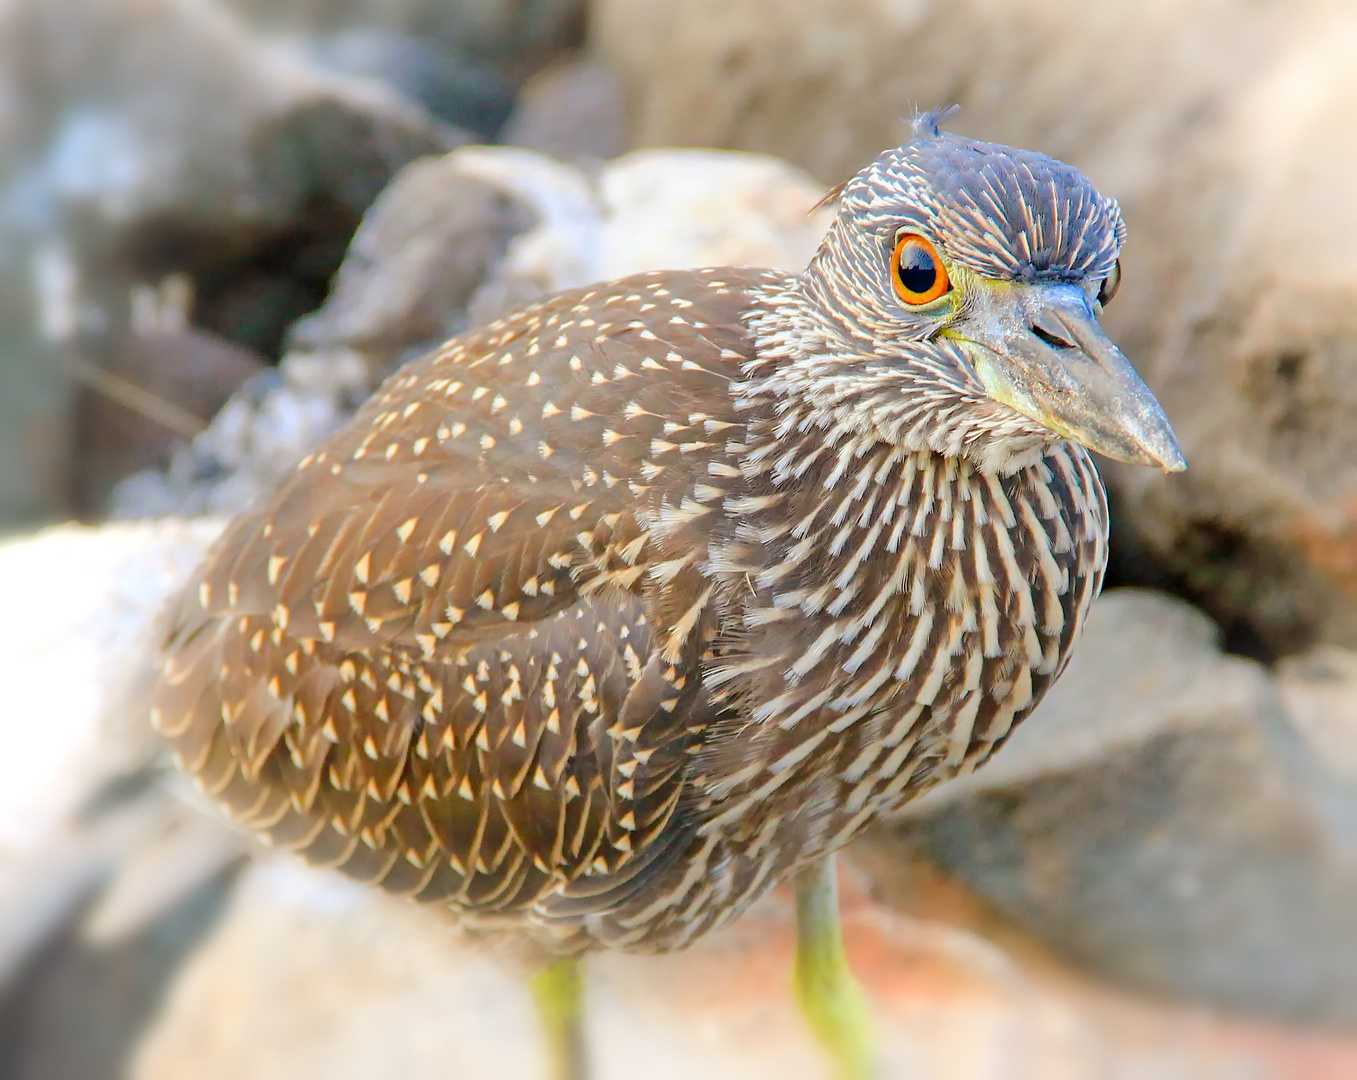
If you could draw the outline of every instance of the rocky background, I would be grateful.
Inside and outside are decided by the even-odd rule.
[[[221,523],[344,418],[386,373],[433,342],[546,291],[652,267],[748,263],[800,268],[826,224],[811,208],[826,189],[905,136],[914,109],[960,102],[956,131],[1039,149],[1078,164],[1123,205],[1130,227],[1123,288],[1105,320],[1167,406],[1192,467],[1181,477],[1104,465],[1114,501],[1114,574],[1067,677],[992,764],[857,844],[845,870],[850,949],[875,1001],[887,1075],[931,1078],[1348,1077],[1357,1075],[1357,198],[1357,15],[1340,0],[1145,0],[1136,6],[1033,0],[0,0],[0,532],[0,734],[0,1079],[537,1076],[541,1066],[523,986],[427,914],[257,852],[206,814],[164,766],[140,712],[157,612]],[[745,921],[676,958],[602,957],[591,964],[590,1025],[601,1077],[813,1077],[824,1073],[791,1005],[789,898],[776,893]]]

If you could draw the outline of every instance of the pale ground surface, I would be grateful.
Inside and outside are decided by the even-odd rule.
[[[257,1078],[529,1078],[542,1075],[529,996],[509,965],[459,944],[436,916],[281,859],[248,870],[220,926],[182,969],[133,1058],[133,1080]],[[869,901],[863,887],[883,859],[899,856],[871,844],[845,876],[849,952],[873,999],[883,1052],[883,1077],[937,1080],[1126,1080],[1209,1077],[1224,1080],[1326,1080],[1357,1075],[1357,1041],[1226,1022],[1195,1011],[1147,1002],[1095,985],[1051,960],[1033,943],[993,922],[956,885],[912,874],[916,911],[910,915]],[[599,1080],[690,1078],[812,1080],[828,1072],[800,1022],[788,985],[791,954],[791,897],[779,891],[738,924],[680,955],[663,957],[601,956],[589,961],[588,1034]]]

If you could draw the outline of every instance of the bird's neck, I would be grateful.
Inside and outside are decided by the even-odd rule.
[[[790,276],[754,297],[746,321],[755,341],[754,357],[744,365],[744,379],[733,387],[738,408],[777,418],[767,425],[768,453],[794,433],[816,432],[833,441],[868,439],[885,443],[909,453],[934,453],[945,457],[966,459],[977,471],[1005,476],[1037,463],[1057,439],[987,395],[962,347],[944,339],[878,342],[830,311],[831,306],[809,278]]]

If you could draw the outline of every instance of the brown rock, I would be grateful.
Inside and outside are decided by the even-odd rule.
[[[209,333],[187,327],[169,333],[131,334],[113,354],[111,364],[99,372],[81,369],[86,385],[76,404],[76,505],[88,517],[101,512],[116,482],[142,469],[165,466],[172,448],[204,427],[244,380],[266,369],[265,359],[252,351]]]

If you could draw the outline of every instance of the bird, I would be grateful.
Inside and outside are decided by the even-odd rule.
[[[1174,472],[1187,466],[1162,406],[1098,321],[1119,287],[1125,227],[1119,207],[1075,168],[1042,154],[954,135],[933,111],[916,118],[911,136],[830,193],[838,208],[822,244],[803,273],[732,267],[649,272],[552,295],[456,337],[393,373],[346,425],[227,528],[171,611],[151,716],[178,765],[240,825],[312,862],[445,910],[463,926],[519,940],[537,956],[534,982],[556,1076],[584,1076],[580,959],[592,950],[674,951],[735,918],[777,883],[793,881],[797,917],[796,996],[839,1076],[868,1077],[877,1066],[868,1005],[846,962],[838,921],[835,854],[868,824],[992,756],[1060,674],[1103,578],[1109,533],[1105,492],[1090,452]]]

